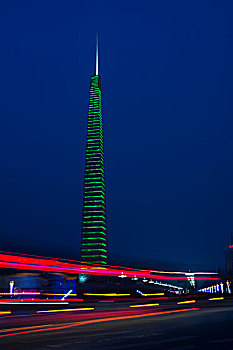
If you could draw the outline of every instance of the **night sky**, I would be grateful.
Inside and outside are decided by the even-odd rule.
[[[1,250],[79,259],[85,145],[90,77],[94,73],[95,37],[98,31],[100,50],[100,72],[102,82],[106,178],[109,263],[130,264],[141,266],[165,266],[195,269],[216,269],[224,264],[224,250],[230,242],[230,233],[233,229],[233,103],[233,5],[232,1],[157,1],[37,1],[2,1],[0,7],[0,92],[1,96],[0,111],[1,124],[0,219]]]

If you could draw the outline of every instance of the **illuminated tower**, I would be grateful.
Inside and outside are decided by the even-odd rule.
[[[104,152],[103,145],[102,105],[101,102],[101,80],[98,71],[98,38],[97,36],[96,53],[96,68],[95,75],[91,76],[89,102],[86,148],[84,186],[82,219],[81,242],[81,261],[102,264],[107,264],[107,248],[106,215],[105,190]]]

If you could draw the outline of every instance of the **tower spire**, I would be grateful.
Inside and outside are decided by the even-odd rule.
[[[95,75],[98,76],[98,33],[96,36],[96,68]]]

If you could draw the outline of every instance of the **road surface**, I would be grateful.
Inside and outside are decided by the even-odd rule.
[[[179,305],[173,302],[169,305],[143,307],[131,309],[125,305],[115,305],[114,309],[106,305],[103,310],[89,311],[58,312],[53,314],[41,314],[1,317],[0,322],[0,349],[15,350],[49,350],[53,349],[76,350],[101,350],[110,349],[114,350],[129,349],[171,349],[175,350],[192,349],[233,349],[233,300],[220,300],[218,301],[198,301],[194,303]]]

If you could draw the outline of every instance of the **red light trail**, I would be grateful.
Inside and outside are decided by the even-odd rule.
[[[47,258],[27,256],[1,252],[0,257],[0,267],[4,268],[13,269],[19,269],[33,271],[39,271],[60,272],[72,274],[81,274],[109,276],[115,276],[120,277],[122,276],[132,278],[145,278],[153,280],[187,280],[187,276],[180,272],[171,272],[157,271],[158,275],[152,274],[152,270],[145,270],[135,269],[124,267],[118,268],[111,266],[103,267],[102,265],[98,266],[98,265],[82,263],[73,261],[67,262],[65,260],[61,260],[52,258]],[[195,280],[219,280],[219,277],[195,276]],[[176,274],[176,276],[171,276],[172,273]],[[178,274],[183,274],[179,277]]]
[[[100,323],[105,322],[121,320],[138,318],[152,316],[168,314],[177,313],[200,310],[200,308],[191,308],[189,309],[185,309],[173,310],[157,312],[149,313],[138,314],[123,316],[101,318],[82,321],[76,322],[69,324],[55,325],[57,326],[51,327],[45,327],[48,325],[34,326],[34,328],[39,327],[36,329],[30,329],[33,327],[26,327],[18,328],[18,330],[25,330],[21,332],[12,332],[12,331],[17,329],[14,329],[0,330],[1,333],[5,331],[9,332],[11,333],[2,334],[0,336],[0,338],[33,333],[52,331],[55,330],[61,330],[80,326],[90,324]]]

